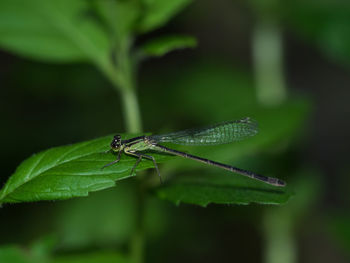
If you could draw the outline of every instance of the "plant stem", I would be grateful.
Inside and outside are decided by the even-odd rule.
[[[137,183],[138,189],[137,187],[136,214],[136,228],[134,233],[130,241],[130,254],[131,262],[136,263],[140,263],[144,262],[144,253],[145,239],[144,235],[145,229],[144,223],[145,213],[145,194],[144,189],[140,180],[138,180]]]
[[[130,41],[126,40],[121,44],[116,53],[117,66],[110,61],[107,60],[106,62],[99,64],[100,68],[105,75],[111,82],[114,88],[121,96],[123,111],[124,119],[126,128],[126,132],[131,133],[138,133],[142,131],[141,116],[138,102],[137,98],[136,87],[136,73],[137,69],[133,68],[133,64],[130,52]]]
[[[283,69],[283,55],[282,34],[277,24],[273,22],[273,19],[260,19],[255,28],[252,41],[253,55],[256,86],[256,95],[259,103],[265,106],[271,106],[283,103],[287,97],[287,91]],[[276,263],[281,262],[288,263],[292,263],[296,262],[296,253],[295,238],[293,235],[293,223],[289,211],[282,208],[276,208],[274,209],[266,209],[264,213],[263,229],[265,240],[264,244],[265,248],[264,262],[269,263]]]
[[[135,83],[136,83],[136,70],[133,66],[129,51],[130,44],[127,42],[121,47],[119,55],[117,53],[117,62],[119,67],[119,71],[121,72],[123,77],[121,95],[124,115],[124,119],[126,123],[126,130],[130,133],[138,133],[142,131],[139,105],[137,99]],[[141,180],[137,180],[136,185],[137,183],[136,218],[136,226],[135,231],[130,241],[130,254],[131,262],[138,263],[142,263],[144,260],[144,220],[145,198]]]
[[[121,93],[123,105],[125,123],[127,132],[132,133],[137,133],[141,132],[142,129],[141,124],[141,118],[140,113],[139,106],[136,93],[134,89],[127,89]]]
[[[271,21],[267,21],[260,19],[260,20],[255,27],[252,42],[254,67],[256,84],[256,93],[258,101],[263,105],[270,106],[281,104],[287,98],[287,92],[283,70],[283,56],[282,35],[278,25],[277,25]]]
[[[107,77],[112,83],[114,88],[121,96],[123,111],[124,118],[126,130],[129,133],[138,133],[142,131],[141,118],[139,106],[136,93],[136,88],[132,85],[124,83],[124,76],[119,77],[115,69],[107,67],[107,70],[104,70],[104,72]]]
[[[265,249],[264,262],[269,263],[277,263],[281,262],[288,263],[292,263],[297,262],[297,250],[295,244],[295,238],[293,234],[293,218],[288,211],[282,208],[274,208],[276,209],[270,208],[272,209],[266,209],[265,214],[264,212],[263,228],[265,240]]]
[[[105,75],[111,82],[115,90],[121,95],[126,132],[131,133],[139,133],[142,131],[141,118],[139,106],[136,93],[136,75],[137,69],[132,59],[132,55],[130,51],[131,43],[130,39],[124,39],[126,40],[119,43],[116,49],[116,64],[114,64],[108,59],[102,63],[99,63],[99,67]],[[130,257],[133,263],[142,263],[144,260],[144,225],[145,195],[141,180],[137,180],[137,196],[136,205],[137,209],[136,214],[136,227],[134,235],[131,237],[129,249],[130,249]]]
[[[132,68],[132,62],[129,53],[129,45],[125,45],[121,50],[121,53],[117,55],[118,64],[120,72],[122,72],[123,79],[122,84],[121,95],[124,115],[124,119],[126,123],[126,130],[130,133],[138,133],[142,131],[139,105],[137,99],[135,83],[136,83],[136,69]],[[129,244],[131,262],[136,263],[142,263],[144,260],[144,220],[145,198],[141,180],[136,181],[137,186],[136,215],[136,226],[135,231],[130,241],[130,246]]]

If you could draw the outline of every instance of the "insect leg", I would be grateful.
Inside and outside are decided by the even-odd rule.
[[[133,168],[131,173],[133,173],[139,163],[141,162],[142,158],[146,158],[147,159],[152,160],[155,167],[158,175],[160,179],[160,182],[163,183],[163,181],[159,171],[159,169],[154,157],[149,155],[142,154],[135,152],[133,152],[125,151],[125,153],[138,157],[138,159]]]
[[[105,169],[104,168],[112,165],[119,162],[120,160],[122,151],[119,151],[117,157],[118,158],[114,161],[103,166],[101,169]]]
[[[142,156],[140,155],[138,158],[138,159],[135,163],[131,171],[131,176],[132,176],[136,168],[141,161],[142,160]]]
[[[152,156],[147,155],[143,155],[143,157],[148,158],[146,159],[152,160],[158,175],[161,183],[163,183],[163,182],[159,169],[154,157]]]

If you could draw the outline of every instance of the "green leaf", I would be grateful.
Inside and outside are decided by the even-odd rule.
[[[89,3],[84,0],[53,0],[49,1],[43,0],[34,0],[30,1],[22,0],[2,0],[0,3],[0,46],[5,49],[23,56],[43,61],[52,62],[64,62],[87,61],[91,60],[98,64],[104,64],[108,58],[109,50],[109,45],[107,37],[105,33],[88,13]]]
[[[144,9],[143,10],[143,16],[139,23],[139,30],[142,32],[147,32],[153,30],[162,26],[167,23],[170,19],[178,13],[190,3],[193,1],[189,0],[174,0],[170,1],[158,0],[142,0]]]
[[[60,256],[42,257],[38,256],[29,248],[22,248],[18,246],[14,245],[9,245],[0,247],[0,262],[5,263],[74,263],[123,263],[127,263],[131,261],[124,255],[120,253],[109,251],[92,252],[79,254],[59,255]]]
[[[9,263],[41,263],[48,262],[45,260],[37,257],[30,252],[17,246],[13,245],[6,245],[8,246],[4,246],[0,247],[0,262]]]
[[[129,263],[130,261],[127,257],[119,253],[111,252],[105,251],[107,252],[93,252],[82,254],[71,255],[63,256],[59,256],[50,261],[50,263]]]
[[[123,155],[119,163],[102,169],[103,165],[111,162],[116,159],[116,156],[110,152],[106,153],[108,149],[112,136],[107,136],[101,138],[71,145],[53,148],[34,155],[23,162],[9,179],[3,188],[0,192],[0,203],[6,203],[23,202],[45,200],[61,200],[81,196],[87,196],[89,192],[96,191],[111,187],[115,185],[115,181],[125,179],[131,176],[130,173],[133,166],[136,161],[134,157]],[[143,160],[136,169],[141,170],[148,168],[153,167],[153,163],[148,160]],[[162,161],[169,157],[158,154],[153,154],[157,161]],[[127,138],[129,136],[122,136]]]
[[[188,36],[183,36],[177,35],[179,36],[164,36],[157,38],[155,38],[147,42],[141,47],[141,51],[146,55],[151,56],[162,56],[169,52],[170,52],[177,49],[182,49],[187,48],[196,47],[197,43],[196,39],[194,37]]]
[[[108,26],[114,35],[116,41],[120,41],[127,36],[132,34],[135,29],[136,23],[140,15],[140,6],[139,1],[135,0],[121,1],[123,0],[96,0],[92,3],[94,3],[97,11],[101,17]]]
[[[292,194],[288,187],[277,187],[265,184],[239,175],[218,173],[209,175],[207,174],[181,176],[174,179],[165,185],[156,189],[156,194],[162,199],[174,202],[176,204],[185,203],[199,205],[204,207],[211,203],[222,204],[248,204],[252,203],[267,204],[282,204],[286,203]]]

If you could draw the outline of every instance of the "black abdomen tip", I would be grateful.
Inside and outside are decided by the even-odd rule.
[[[269,178],[268,183],[272,184],[273,185],[281,187],[285,187],[286,186],[286,182],[284,182],[284,181],[277,178]]]

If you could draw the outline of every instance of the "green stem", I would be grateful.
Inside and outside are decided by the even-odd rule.
[[[130,241],[130,252],[131,262],[136,263],[143,263],[144,261],[144,254],[145,238],[144,236],[145,228],[144,224],[145,220],[145,193],[143,188],[142,183],[139,179],[137,182],[138,189],[137,190],[137,194],[136,221],[136,228],[134,233]]]
[[[121,96],[123,111],[124,119],[127,133],[138,133],[142,131],[141,118],[139,106],[136,93],[136,88],[132,85],[126,84],[124,80],[126,78],[122,75],[120,77],[118,73],[113,67],[107,66],[103,71],[107,77],[112,83],[114,88]]]
[[[133,64],[132,57],[130,52],[131,42],[129,39],[125,39],[121,44],[120,42],[116,52],[116,66],[110,61],[99,65],[102,71],[111,82],[115,90],[121,94],[124,119],[126,127],[126,131],[129,133],[139,133],[142,131],[141,116],[136,93],[136,75],[137,69],[135,64]],[[144,222],[145,196],[141,181],[138,179],[137,199],[136,204],[137,208],[136,223],[136,227],[135,232],[130,241],[130,256],[133,263],[142,263],[144,260]]]
[[[271,106],[280,104],[286,100],[287,92],[283,70],[283,53],[282,36],[281,31],[277,25],[270,21],[260,20],[258,24],[255,27],[253,34],[252,44],[255,76],[256,84],[256,93],[258,101],[263,105]]]
[[[297,262],[297,250],[295,244],[295,238],[293,234],[293,221],[291,215],[283,209],[275,208],[277,209],[266,209],[264,216],[263,225],[265,241],[265,248],[264,263],[277,263],[281,262],[288,263],[292,263]]]
[[[116,58],[117,62],[117,65],[113,65],[112,61],[107,61],[103,63],[100,63],[99,67],[105,75],[111,82],[114,88],[121,96],[123,111],[124,119],[126,128],[126,132],[131,133],[138,133],[142,131],[141,117],[140,110],[137,98],[136,85],[136,73],[137,69],[133,68],[133,64],[130,52],[130,41],[125,41],[123,45],[121,45],[117,52]]]
[[[139,106],[136,93],[134,89],[128,89],[126,90],[121,92],[124,113],[124,117],[126,124],[126,130],[130,133],[137,133],[141,132],[142,129],[141,124],[141,118],[140,113]]]
[[[265,106],[271,106],[283,103],[287,97],[287,91],[283,69],[283,53],[282,36],[281,31],[277,24],[268,19],[260,19],[254,30],[252,42],[256,91],[256,95],[259,103]],[[275,209],[266,209],[264,214],[263,227],[265,242],[264,241],[265,249],[264,262],[269,263],[277,263],[281,262],[288,263],[292,263],[296,262],[296,253],[295,238],[292,229],[293,225],[290,214],[280,207]]]

